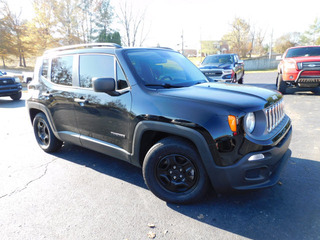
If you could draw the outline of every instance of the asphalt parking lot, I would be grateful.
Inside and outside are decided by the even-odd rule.
[[[37,146],[25,106],[26,91],[21,101],[14,102],[9,98],[0,98],[0,234],[0,239],[124,239],[132,240],[156,238],[153,239],[231,239],[320,239],[320,146],[319,142],[320,130],[320,95],[309,92],[292,92],[284,96],[286,113],[291,117],[293,125],[293,136],[291,144],[292,156],[278,184],[271,189],[232,195],[216,195],[212,192],[201,202],[191,205],[178,205],[165,203],[153,195],[144,184],[140,169],[123,162],[98,153],[68,144],[55,154],[47,154]],[[246,74],[244,80],[245,84],[275,89],[276,72]]]

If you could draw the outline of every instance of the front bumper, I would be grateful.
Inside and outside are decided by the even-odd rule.
[[[283,80],[288,84],[292,86],[300,87],[305,88],[312,88],[320,86],[320,69],[305,69],[298,71],[290,72],[283,74]]]
[[[248,154],[242,158],[234,165],[226,167],[217,167],[215,174],[215,180],[212,184],[217,192],[227,192],[231,190],[250,190],[270,187],[276,184],[279,180],[281,172],[289,159],[291,155],[291,151],[289,147],[292,135],[292,128],[291,126],[285,137],[274,147],[266,151],[254,152]],[[264,159],[249,161],[250,157],[258,154],[264,154]]]

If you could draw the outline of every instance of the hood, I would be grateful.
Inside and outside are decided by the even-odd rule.
[[[320,62],[320,56],[306,56],[304,57],[285,58],[284,60],[287,61],[303,62]]]
[[[213,64],[203,65],[198,68],[201,70],[221,69],[230,69],[234,66],[230,63],[211,63]]]
[[[205,83],[193,86],[184,88],[166,89],[164,90],[162,89],[158,91],[160,95],[163,95],[167,97],[174,97],[181,98],[192,101],[199,101],[206,102],[206,104],[217,106],[225,108],[231,108],[236,111],[247,112],[251,112],[255,111],[260,110],[267,107],[281,99],[282,95],[278,92],[262,88],[257,87],[233,84],[217,83]]]

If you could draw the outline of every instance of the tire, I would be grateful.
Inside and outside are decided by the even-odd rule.
[[[238,84],[243,84],[244,72],[244,70],[241,77],[238,81]]]
[[[277,83],[277,90],[283,94],[287,93],[286,92],[287,85],[286,84],[283,80],[282,75],[283,74],[278,74]]]
[[[21,96],[22,98],[22,94],[23,93],[19,92],[15,94],[10,96],[11,99],[15,101],[20,100]]]
[[[320,87],[318,87],[313,90],[311,91],[315,94],[320,94]]]
[[[237,83],[237,75],[235,73],[231,81],[231,83]]]
[[[53,133],[49,124],[46,116],[42,113],[38,113],[35,117],[33,121],[33,126],[35,137],[38,143],[38,144],[44,151],[49,153],[52,152],[58,151],[62,146],[63,142],[56,138]]]
[[[152,193],[161,199],[168,202],[180,204],[185,204],[197,201],[204,197],[207,192],[209,182],[206,171],[203,166],[199,155],[191,144],[179,138],[174,137],[170,137],[161,140],[154,145],[147,153],[144,160],[142,169],[145,182]]]

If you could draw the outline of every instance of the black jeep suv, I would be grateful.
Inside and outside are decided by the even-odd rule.
[[[0,97],[7,96],[11,97],[12,100],[18,100],[20,99],[22,95],[21,90],[22,90],[22,86],[20,83],[20,79],[17,77],[9,76],[0,71]]]
[[[64,142],[70,142],[120,159],[141,167],[146,184],[155,195],[166,201],[178,203],[188,203],[202,198],[211,184],[215,191],[220,192],[231,190],[247,190],[268,187],[277,183],[280,173],[292,153],[288,148],[292,133],[291,121],[285,113],[282,96],[279,92],[253,87],[220,83],[210,83],[199,69],[179,53],[169,49],[153,48],[124,48],[111,44],[89,44],[64,47],[47,51],[37,62],[34,74],[34,79],[29,85],[30,97],[27,104],[36,139],[40,147],[47,152],[58,151]]]

